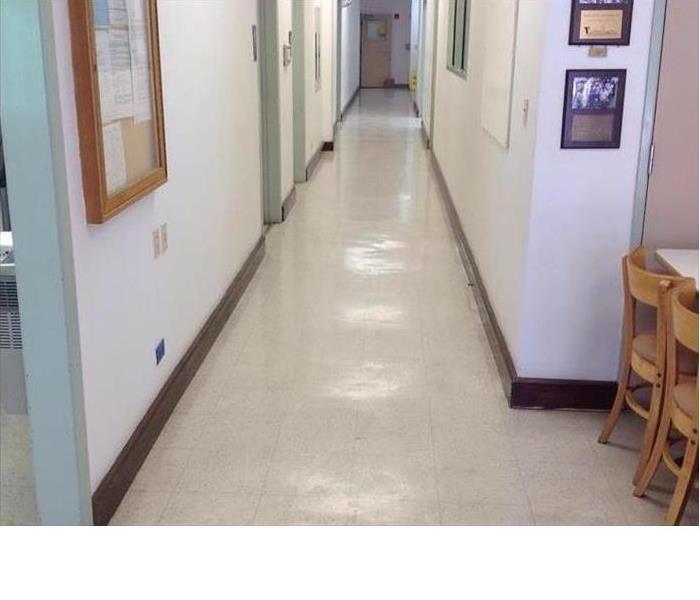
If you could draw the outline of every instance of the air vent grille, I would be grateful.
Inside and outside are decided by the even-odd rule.
[[[13,279],[6,279],[4,278],[0,280],[0,348],[5,349],[22,349],[22,339],[16,281]]]

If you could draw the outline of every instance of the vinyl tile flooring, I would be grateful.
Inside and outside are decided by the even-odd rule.
[[[661,523],[672,486],[672,478],[661,473],[647,498],[633,498],[631,480],[642,428],[635,416],[626,414],[606,447],[595,443],[604,414],[510,410],[455,245],[407,91],[364,90],[339,129],[335,153],[325,153],[310,181],[297,187],[298,200],[287,222],[269,229],[264,262],[164,430],[113,519],[111,524],[413,525],[625,525]],[[685,522],[698,524],[697,489],[688,507]]]

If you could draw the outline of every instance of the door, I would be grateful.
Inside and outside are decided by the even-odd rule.
[[[651,155],[644,222],[643,243],[650,248],[698,248],[698,138],[695,133],[698,129],[698,3],[684,0],[669,0],[667,4]]]
[[[362,20],[361,67],[361,87],[384,87],[390,78],[391,68],[391,19],[389,15],[363,15]]]

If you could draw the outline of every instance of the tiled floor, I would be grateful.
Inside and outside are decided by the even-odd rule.
[[[26,412],[8,411],[5,406],[0,404],[0,525],[33,525],[37,523],[37,515],[34,474],[32,460],[31,438],[28,418]]]
[[[115,516],[112,524],[656,524],[663,518],[670,477],[645,500],[632,497],[630,482],[640,435],[639,422],[626,414],[608,446],[595,443],[604,414],[509,410],[446,219],[408,96],[404,91],[364,91],[340,130],[335,153],[325,155],[311,181],[298,188],[298,202],[288,222],[269,231],[266,260],[181,402]],[[698,523],[697,492],[687,510],[687,521]]]

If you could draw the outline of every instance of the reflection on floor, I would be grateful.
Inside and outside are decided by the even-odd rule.
[[[113,520],[114,524],[659,524],[667,503],[670,478],[665,476],[646,500],[633,498],[631,485],[641,424],[626,414],[607,447],[595,443],[604,414],[509,410],[448,226],[406,91],[364,90],[340,129],[335,153],[325,155],[311,181],[298,189],[298,202],[289,220],[269,232],[266,257],[260,271],[164,430]],[[687,511],[687,521],[697,523],[697,493]]]

